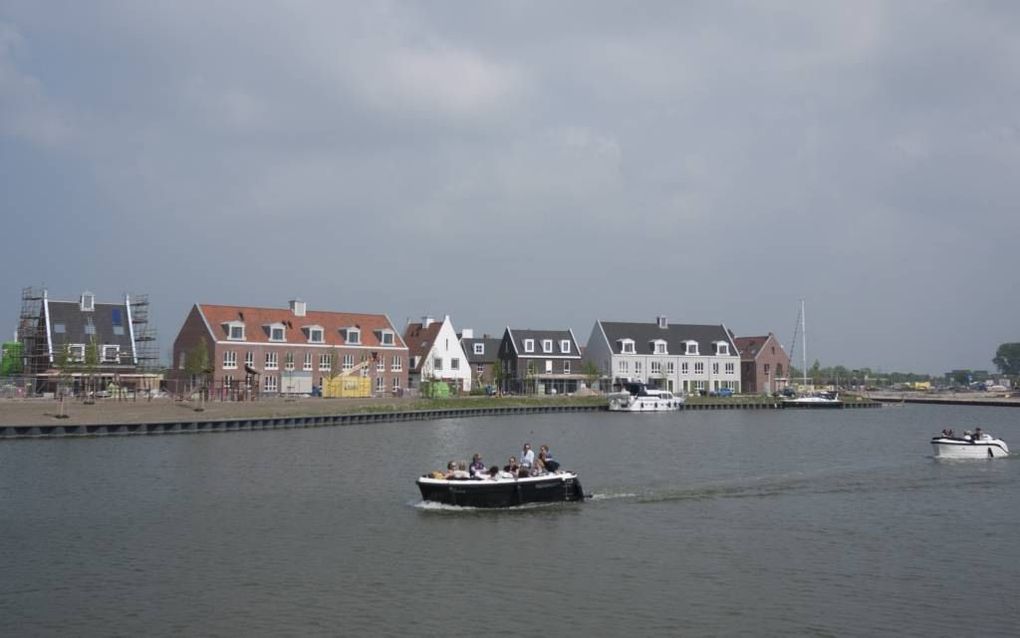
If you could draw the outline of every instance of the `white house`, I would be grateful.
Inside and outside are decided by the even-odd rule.
[[[610,322],[599,320],[595,323],[584,354],[584,362],[594,362],[604,377],[615,383],[637,381],[674,392],[694,393],[700,390],[715,391],[725,388],[740,393],[741,385],[740,355],[730,333],[724,325],[669,324],[665,316],[659,316],[654,323]]]
[[[470,392],[472,383],[472,370],[459,338],[447,314],[442,321],[436,321],[431,317],[423,317],[421,323],[409,323],[405,331],[404,340],[408,347],[410,360],[409,387],[418,389],[422,380],[441,380],[465,392]]]

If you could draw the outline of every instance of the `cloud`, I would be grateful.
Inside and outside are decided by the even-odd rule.
[[[24,46],[24,39],[12,25],[0,21],[0,133],[43,147],[54,147],[66,143],[71,135],[71,128],[66,118],[47,96],[39,79],[21,70],[17,63],[17,54]]]

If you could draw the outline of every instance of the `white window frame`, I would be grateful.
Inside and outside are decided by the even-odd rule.
[[[313,354],[307,351],[304,355],[303,367],[303,371],[313,371]]]
[[[698,348],[698,343],[692,340],[684,341],[685,347],[685,355],[699,355]]]
[[[326,372],[331,371],[332,367],[332,353],[322,353],[319,357],[318,368],[320,372]]]
[[[553,361],[549,359],[545,360],[545,373],[548,374],[552,374],[553,372]]]
[[[320,326],[313,326],[309,328],[309,336],[308,338],[310,343],[319,344],[325,343],[324,342],[325,329]]]
[[[380,393],[385,391],[385,378],[380,375],[375,377],[375,392]]]
[[[433,357],[433,369],[437,371],[443,370],[443,361],[442,357]]]
[[[264,370],[270,371],[279,369],[279,362],[278,353],[275,351],[270,351],[265,353],[265,361]]]
[[[635,342],[631,339],[619,339],[621,353],[626,354],[635,354]]]
[[[232,321],[227,323],[227,330],[228,340],[233,341],[245,341],[245,327],[244,322]],[[236,329],[240,332],[236,335],[233,333]]]
[[[523,341],[524,353],[534,353],[534,339],[524,339]]]
[[[484,374],[485,370],[485,364],[483,363],[479,363],[477,364],[476,365],[476,372],[479,376],[480,375]]]
[[[264,380],[263,391],[267,393],[274,393],[278,392],[279,386],[278,381],[278,377],[275,375],[265,375]]]
[[[686,375],[690,374],[689,369],[689,363],[685,361],[681,363],[681,374]]]
[[[560,352],[563,354],[569,354],[572,352],[571,347],[571,340],[565,339],[560,341]]]
[[[385,372],[385,355],[379,355],[376,362],[376,368],[377,372]]]
[[[395,376],[392,380],[392,388],[394,392],[396,392],[400,390],[400,378],[399,376]]]
[[[694,374],[704,374],[704,362],[699,361],[694,363]]]
[[[671,361],[667,361],[667,374],[671,375],[675,374],[675,362]]]
[[[119,356],[120,346],[115,344],[103,344],[101,352],[101,362],[108,363],[117,363],[119,360]],[[114,354],[111,358],[108,353],[112,350]]]
[[[661,361],[650,361],[650,374],[662,374],[662,368]]]
[[[643,365],[642,361],[638,360],[634,361],[634,372],[639,375],[643,373]]]
[[[726,362],[725,365],[724,369],[726,374],[735,374],[735,364],[732,362]]]
[[[553,339],[542,339],[542,349],[543,353],[553,353]]]
[[[354,363],[354,358],[352,354],[344,354],[342,361],[342,371],[349,371],[353,369]]]
[[[68,347],[68,360],[72,362],[84,362],[85,356],[85,344],[70,344]]]
[[[450,363],[450,369],[454,371],[459,371],[460,367],[460,360],[456,357],[452,357]]]
[[[394,355],[391,359],[391,371],[402,371],[402,355]]]
[[[394,345],[395,341],[394,334],[391,330],[383,330],[380,334],[380,341],[382,345],[389,346]]]
[[[716,355],[724,355],[728,356],[730,354],[729,349],[729,344],[720,340],[719,342],[716,342]]]
[[[570,374],[571,372],[571,363],[569,360],[565,360],[564,362],[563,360],[563,373],[566,374]]]
[[[254,352],[252,351],[247,351],[245,357],[245,365],[254,369],[255,365]]]
[[[347,328],[345,331],[345,343],[352,345],[358,345],[361,343],[360,334],[360,329],[356,328]]]
[[[224,351],[223,358],[222,369],[227,370],[233,370],[237,369],[237,351]]]
[[[667,343],[663,340],[657,339],[652,341],[653,347],[653,353],[659,355],[664,355],[668,354]]]
[[[284,359],[284,369],[288,371],[293,371],[295,368],[295,358],[293,352],[286,352]]]
[[[478,355],[484,355],[485,345],[484,343],[474,343],[473,346],[473,354]]]
[[[712,362],[712,374],[714,375],[718,375],[719,373],[719,363],[717,362]]]
[[[281,323],[274,323],[267,326],[269,334],[269,342],[280,343],[286,342],[286,326]]]
[[[624,373],[629,374],[629,370],[630,368],[628,360],[622,360],[622,359],[618,361],[618,373]]]

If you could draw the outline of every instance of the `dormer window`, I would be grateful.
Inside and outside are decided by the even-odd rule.
[[[635,343],[633,339],[620,339],[618,341],[620,352],[623,354],[635,354]]]
[[[243,322],[237,321],[231,321],[224,324],[227,334],[229,340],[234,340],[241,341],[245,340],[245,327]]]
[[[667,341],[659,339],[655,339],[650,342],[651,350],[654,354],[661,355],[668,354],[667,347]]]
[[[685,355],[698,355],[699,353],[698,343],[692,340],[688,340],[684,342],[685,350]]]
[[[324,328],[315,324],[314,326],[308,326],[307,329],[308,339],[309,343],[319,344],[324,343]]]
[[[534,352],[534,339],[524,339],[523,344],[525,353],[530,353]]]
[[[560,352],[564,354],[569,354],[571,351],[571,340],[560,340]]]
[[[722,341],[716,341],[715,344],[715,355],[730,355],[729,347],[729,343]]]
[[[266,326],[268,331],[269,341],[274,342],[286,342],[285,333],[285,325],[281,323],[277,323]]]
[[[102,350],[102,362],[115,363],[119,360],[119,353],[120,345],[103,345]]]
[[[484,355],[484,343],[474,343],[473,346],[473,353],[476,355]]]
[[[381,345],[388,346],[392,346],[395,342],[394,338],[394,334],[391,330],[376,330],[375,333]]]
[[[87,291],[82,293],[80,300],[80,310],[83,312],[90,312],[94,311],[95,297],[93,293]]]
[[[551,353],[553,350],[553,340],[549,339],[543,339],[542,342],[542,349],[544,353]]]
[[[346,343],[351,345],[355,345],[360,344],[360,329],[353,327],[347,328],[343,331]]]

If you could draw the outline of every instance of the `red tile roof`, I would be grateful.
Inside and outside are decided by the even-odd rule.
[[[419,364],[411,369],[415,370],[420,369],[424,357],[427,355],[436,339],[444,321],[434,321],[427,327],[423,327],[421,323],[409,323],[404,334],[404,338],[409,350],[409,357],[417,357],[417,362]]]
[[[741,356],[742,360],[754,360],[757,356],[760,350],[772,335],[770,334],[763,336],[741,337],[734,338],[734,342],[737,349]]]
[[[371,347],[402,348],[406,347],[399,334],[385,315],[307,310],[305,316],[297,316],[288,308],[265,308],[203,304],[197,304],[198,309],[204,317],[217,340],[226,340],[228,336],[226,322],[241,321],[245,326],[245,338],[247,342],[270,343],[268,332],[263,327],[273,324],[282,324],[286,327],[285,334],[286,342],[292,344],[309,344],[309,335],[303,328],[317,326],[324,328],[324,344],[337,346],[356,345]],[[347,344],[343,330],[349,328],[360,328],[360,344]],[[386,346],[381,343],[379,331],[386,330],[393,332],[393,345]]]

